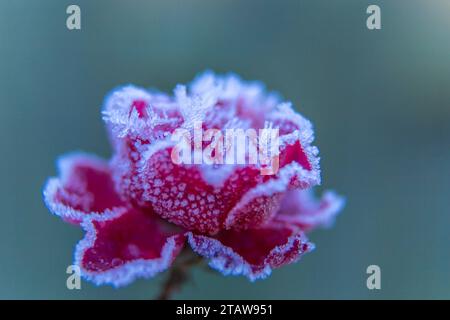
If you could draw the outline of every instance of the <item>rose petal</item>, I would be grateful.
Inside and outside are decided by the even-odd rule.
[[[276,220],[296,225],[304,230],[308,231],[318,226],[323,226],[327,227],[333,223],[336,216],[341,210],[345,203],[345,199],[331,191],[325,192],[321,199],[317,201],[311,188],[306,190],[294,190],[289,192],[282,201],[280,209],[276,217]]]
[[[138,278],[149,278],[168,268],[184,246],[185,236],[178,228],[165,222],[153,213],[140,211],[135,209],[128,209],[114,214],[103,216],[94,216],[85,220],[82,225],[87,232],[86,237],[77,244],[75,256],[75,265],[80,267],[82,276],[98,285],[103,284],[111,284],[117,287],[126,285]]]
[[[120,138],[129,137],[138,138],[146,141],[151,142],[164,138],[165,134],[170,133],[182,123],[181,115],[176,108],[175,101],[167,95],[156,92],[150,92],[144,89],[130,85],[114,89],[105,99],[103,110],[103,119],[106,123],[113,141]]]
[[[270,275],[272,269],[297,261],[304,253],[311,251],[314,247],[298,229],[279,224],[258,229],[251,229],[240,232],[232,230],[230,231],[223,231],[214,237],[199,235],[188,233],[188,240],[193,250],[199,254],[209,259],[209,265],[213,268],[221,272],[225,275],[243,275],[247,277],[252,281],[257,279],[264,278]]]
[[[202,101],[214,101],[214,103],[210,103],[211,107],[206,109],[204,121],[207,128],[225,128],[223,127],[235,128],[239,122],[241,128],[253,128],[258,129],[263,127],[265,122],[264,115],[270,112],[279,102],[279,98],[277,94],[271,92],[267,92],[263,84],[256,81],[244,81],[237,75],[232,73],[222,76],[214,74],[213,72],[208,71],[199,75],[189,86],[189,95],[196,97],[202,97]],[[231,122],[235,125],[230,126]]]
[[[291,162],[279,170],[279,171],[273,178],[267,179],[263,182],[257,184],[245,193],[241,193],[242,195],[239,202],[232,209],[227,216],[224,224],[227,229],[232,229],[241,230],[258,226],[271,220],[277,212],[283,196],[286,192],[294,187],[307,187],[316,183],[318,178],[313,172],[303,169],[301,165],[296,162]],[[299,180],[304,184],[298,184]]]
[[[50,178],[47,183],[44,189],[44,199],[50,211],[68,221],[72,223],[80,223],[85,216],[94,213],[100,214],[106,211],[112,211],[118,207],[123,206],[123,203],[114,189],[114,184],[111,178],[109,166],[107,162],[95,156],[81,153],[74,153],[63,156],[58,160],[59,178]]]
[[[291,103],[286,102],[278,104],[271,113],[267,115],[268,121],[272,121],[272,127],[279,128],[280,142],[280,162],[281,166],[288,164],[294,161],[300,164],[305,170],[309,171],[317,177],[317,184],[320,184],[320,171],[318,153],[318,148],[312,145],[314,138],[314,132],[311,122],[295,111],[292,107]]]

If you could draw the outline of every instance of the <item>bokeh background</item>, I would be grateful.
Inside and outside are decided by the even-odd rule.
[[[384,298],[450,298],[450,1],[391,0],[385,1],[346,0],[208,1],[204,0],[126,1],[0,0],[0,298],[43,299],[149,299],[155,295],[165,274],[150,280],[140,280],[125,288],[97,287],[83,281],[81,291],[66,289],[66,267],[71,264],[74,245],[82,236],[82,231],[49,214],[43,203],[41,192],[46,178],[56,174],[55,159],[64,152],[81,149],[109,158],[110,150],[100,114],[101,103],[106,93],[117,85],[129,83],[171,91],[176,84],[190,81],[200,70],[211,69],[220,72],[234,71],[245,78],[264,81],[269,89],[278,91],[316,125],[316,145],[321,149],[323,188],[334,188],[347,197],[347,206],[332,229],[309,234],[317,249],[297,263],[275,271],[267,280],[251,283],[242,277],[224,277],[214,272],[195,270],[192,280],[175,298],[375,299]],[[66,29],[66,7],[77,3],[82,9],[82,30],[73,32]],[[366,28],[366,9],[370,3],[381,6],[382,30],[370,31]],[[366,288],[366,267],[372,264],[380,265],[382,274],[382,289],[371,291]]]

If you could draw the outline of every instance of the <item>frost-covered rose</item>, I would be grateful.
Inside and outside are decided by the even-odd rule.
[[[51,211],[65,220],[83,227],[87,234],[76,247],[75,260],[85,278],[99,284],[125,285],[139,277],[151,277],[169,267],[187,243],[193,251],[209,260],[209,265],[225,274],[244,275],[251,280],[267,277],[272,269],[295,261],[314,247],[303,233],[318,226],[330,224],[343,205],[343,199],[329,191],[319,200],[315,199],[311,188],[320,183],[318,149],[312,145],[313,133],[310,122],[294,111],[290,103],[280,102],[277,95],[266,93],[261,83],[244,83],[236,75],[218,76],[206,72],[187,87],[180,85],[176,87],[172,96],[131,86],[122,87],[112,92],[105,100],[103,114],[114,150],[113,157],[109,162],[90,155],[77,153],[64,156],[58,161],[60,177],[49,179],[44,190],[45,202]],[[200,121],[203,129],[248,129],[277,128],[279,132],[279,168],[275,175],[261,175],[261,164],[176,164],[171,157],[175,142],[171,133],[180,128],[190,131]]]

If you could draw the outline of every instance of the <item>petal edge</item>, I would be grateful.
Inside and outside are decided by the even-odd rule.
[[[185,240],[185,235],[159,224],[163,222],[156,215],[150,216],[131,209],[107,216],[93,216],[84,220],[82,226],[86,232],[85,236],[76,246],[74,264],[80,267],[82,277],[98,285],[109,284],[115,287],[121,287],[129,284],[138,278],[150,278],[167,269],[172,263],[184,246]]]
[[[266,242],[263,252],[255,254],[256,250],[251,246],[256,246],[260,245],[259,241],[267,241],[267,238],[259,238],[259,234],[262,229],[255,229],[241,232],[227,231],[230,237],[221,239],[220,235],[216,238],[188,233],[188,241],[193,250],[200,255],[210,260],[208,266],[219,271],[225,275],[245,275],[251,282],[259,279],[263,279],[270,275],[273,269],[289,263],[295,262],[305,253],[314,250],[314,245],[307,240],[306,236],[297,229],[290,229],[289,235],[279,235],[288,237],[280,243],[274,243],[271,248]],[[266,228],[265,231],[272,232],[278,232],[276,228]],[[231,245],[230,240],[236,242]],[[288,228],[284,227],[284,233]]]

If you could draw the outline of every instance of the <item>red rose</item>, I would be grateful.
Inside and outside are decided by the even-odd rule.
[[[289,103],[281,103],[276,95],[266,93],[260,83],[245,83],[234,75],[219,77],[206,72],[188,87],[176,86],[174,97],[130,86],[117,89],[107,97],[103,110],[103,118],[107,125],[115,154],[109,162],[82,153],[63,156],[59,162],[60,178],[50,178],[44,190],[45,203],[53,213],[72,223],[79,224],[86,230],[86,235],[76,248],[75,261],[85,278],[99,284],[126,285],[138,277],[150,277],[168,268],[187,242],[196,253],[208,259],[210,266],[226,274],[243,274],[252,280],[267,277],[273,268],[298,260],[301,255],[314,248],[303,233],[319,225],[329,224],[343,205],[343,199],[328,191],[319,202],[314,199],[311,188],[320,183],[318,149],[312,145],[313,133],[310,122],[294,111]],[[190,164],[174,162],[173,156],[176,145],[172,135],[178,128],[193,134],[190,138],[193,145],[204,149],[210,140],[193,141],[197,123],[203,132],[213,128],[218,135],[228,129],[254,130],[276,128],[279,135],[279,150],[275,154],[277,166],[273,174],[262,174],[265,166],[259,162],[253,163],[195,162],[195,153]],[[226,141],[221,144],[215,150],[227,149]]]

